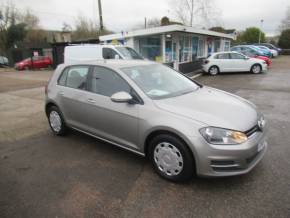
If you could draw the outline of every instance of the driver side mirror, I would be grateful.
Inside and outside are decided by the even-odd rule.
[[[114,57],[114,59],[120,59],[120,57],[117,53]]]
[[[131,95],[129,93],[122,91],[120,92],[118,92],[112,95],[111,98],[112,101],[118,103],[128,103],[133,99]]]

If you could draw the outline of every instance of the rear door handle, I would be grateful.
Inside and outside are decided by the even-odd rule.
[[[62,96],[64,96],[64,91],[60,91],[59,94]]]
[[[86,100],[90,103],[95,103],[96,101],[92,99],[91,99]]]

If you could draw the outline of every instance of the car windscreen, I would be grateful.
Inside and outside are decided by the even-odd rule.
[[[145,59],[140,55],[133,49],[129,47],[116,47],[116,50],[122,54],[126,59]]]
[[[144,93],[152,99],[160,99],[178,96],[192,92],[198,89],[200,87],[196,83],[179,73],[170,68],[160,64],[153,64],[149,65],[136,66],[123,68],[121,70],[135,82],[140,88]]]

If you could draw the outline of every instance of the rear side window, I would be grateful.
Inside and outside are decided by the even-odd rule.
[[[245,57],[243,55],[235,53],[231,53],[231,59],[245,59]]]
[[[89,70],[89,67],[87,66],[74,66],[68,68],[64,71],[59,79],[58,84],[72,88],[85,90],[87,86],[87,78]]]
[[[103,67],[95,67],[91,77],[90,79],[89,90],[94,93],[110,97],[114,94],[121,91],[126,91],[124,92],[130,93],[131,89],[130,85],[122,78],[115,72],[107,68]]]
[[[222,53],[224,54],[219,54],[215,56],[215,59],[230,59],[230,57],[228,53]]]
[[[115,59],[115,56],[118,55],[117,52],[110,48],[104,48],[102,49],[103,53],[103,58],[106,59]]]

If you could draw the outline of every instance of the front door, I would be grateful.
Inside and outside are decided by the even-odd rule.
[[[233,71],[248,71],[248,64],[247,60],[248,61],[245,57],[246,56],[236,53],[231,53],[231,62]]]
[[[89,80],[89,92],[86,101],[86,108],[85,112],[89,117],[88,123],[90,132],[95,135],[109,140],[130,148],[137,149],[138,137],[138,117],[140,104],[118,103],[112,101],[110,97],[117,92],[124,91],[134,96],[133,91],[129,84],[117,73],[110,69],[100,66],[96,66],[90,75]]]

